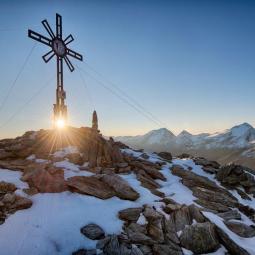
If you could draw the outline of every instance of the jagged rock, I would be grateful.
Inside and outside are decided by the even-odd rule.
[[[218,227],[216,227],[216,231],[219,237],[220,243],[224,245],[224,246],[228,251],[231,254],[245,255],[249,255],[249,253],[244,249],[238,245],[231,239],[230,238],[223,230]]]
[[[142,251],[135,245],[132,245],[132,246],[131,250],[130,255],[144,255]]]
[[[99,226],[95,224],[89,224],[81,228],[81,230],[80,230],[82,234],[83,234],[88,238],[93,240],[97,240],[102,239],[105,237],[105,233],[103,229]]]
[[[165,181],[166,179],[162,173],[158,171],[162,168],[157,164],[155,164],[148,161],[133,161],[129,163],[133,168],[133,170],[137,173],[141,173],[145,172],[148,175],[153,179],[159,179]],[[140,171],[143,170],[145,171]]]
[[[241,216],[239,212],[236,210],[229,210],[229,211],[221,213],[216,214],[221,217],[226,221],[231,220],[241,220]]]
[[[181,159],[189,158],[193,158],[192,157],[191,155],[186,153],[183,153],[177,156],[177,157]]]
[[[143,166],[144,171],[151,177],[154,179],[159,179],[163,181],[166,181],[166,179],[162,173],[160,172],[159,171],[159,170],[153,167],[149,166],[145,166],[147,165]]]
[[[34,187],[30,187],[32,188],[24,189],[23,190],[25,194],[26,192],[26,194],[31,196],[36,194],[39,193],[37,189]]]
[[[74,164],[81,165],[84,163],[83,160],[83,159],[80,154],[81,153],[72,153],[67,155],[66,156],[66,157],[70,162]]]
[[[100,180],[108,185],[116,192],[116,196],[120,197],[119,198],[133,201],[137,200],[140,196],[139,193],[134,190],[124,179],[119,176],[115,174],[111,174],[109,175],[103,175],[100,179]]]
[[[131,173],[131,168],[132,167],[128,166],[124,168],[118,168],[118,173],[121,174],[127,174]]]
[[[181,205],[177,204],[168,204],[163,208],[164,212],[165,212],[169,214],[174,211],[177,210],[179,210],[181,207]]]
[[[12,152],[8,152],[2,149],[0,149],[0,160],[7,159],[15,157],[14,156]]]
[[[144,153],[139,157],[141,157],[145,159],[149,159],[149,158],[148,154]]]
[[[193,195],[199,198],[196,202],[204,207],[221,212],[227,211],[230,209],[227,207],[236,207],[238,204],[238,200],[229,192],[225,189],[219,186],[214,182],[205,177],[196,174],[190,171],[185,171],[182,167],[178,166],[173,166],[172,173],[182,178],[182,183],[193,191]]]
[[[248,238],[253,237],[255,236],[255,227],[253,226],[249,226],[243,223],[239,222],[225,221],[225,225],[233,232],[242,237]]]
[[[150,190],[152,190],[160,188],[161,186],[148,175],[144,170],[139,170],[141,171],[136,172],[137,176],[137,179],[141,182],[142,186]]]
[[[229,207],[219,203],[211,201],[204,199],[196,199],[195,202],[203,207],[213,211],[216,212],[226,212],[230,210]]]
[[[237,188],[238,186],[242,186],[245,190],[248,193],[255,194],[255,181],[254,176],[250,171],[246,171],[247,169],[241,166],[232,164],[225,166],[221,167],[216,176],[217,180],[218,180],[224,185],[228,185],[233,188]]]
[[[120,250],[120,244],[118,240],[118,237],[116,235],[112,235],[109,240],[105,245],[103,248],[103,252],[107,255],[121,255]]]
[[[44,169],[39,168],[26,174],[22,177],[22,180],[28,182],[29,186],[32,188],[36,188],[39,192],[44,193],[55,193],[62,192],[67,190],[67,186],[64,177],[64,171],[60,169],[52,171],[48,171]]]
[[[197,165],[201,165],[205,167],[211,167],[217,169],[221,168],[220,167],[220,164],[219,163],[215,161],[211,161],[206,159],[202,157],[198,157],[193,159],[194,161]]]
[[[9,208],[9,209],[17,211],[17,210],[21,210],[30,208],[32,205],[32,201],[30,199],[16,195],[15,200],[15,202],[10,205]]]
[[[210,222],[206,222],[204,223],[197,223],[191,226],[187,226],[182,232],[181,236],[180,237],[181,246],[187,249],[190,250],[196,254],[200,254],[212,252],[216,251],[220,246],[215,230],[215,226],[211,223]]]
[[[17,188],[16,187],[14,184],[3,181],[0,181],[0,193],[14,192]]]
[[[218,169],[215,168],[210,166],[206,166],[202,167],[203,170],[208,173],[212,174],[216,174],[218,170]]]
[[[170,245],[160,244],[155,244],[157,245],[153,245],[153,254],[156,255],[182,255],[183,253],[180,247],[179,246],[174,244]]]
[[[119,211],[119,217],[121,220],[128,221],[137,222],[137,221],[139,217],[141,212],[142,212],[142,208],[140,207],[138,208],[129,208]]]
[[[164,198],[165,197],[165,193],[162,192],[156,189],[151,189],[153,190],[150,190],[152,194],[153,194],[159,197]]]
[[[152,248],[150,246],[146,245],[139,245],[139,249],[141,250],[143,255],[153,255],[152,250]]]
[[[193,204],[188,206],[190,217],[195,220],[196,220],[196,222],[200,223],[205,222],[205,219],[203,215],[200,210],[196,205]]]
[[[156,242],[154,240],[143,233],[142,232],[132,231],[131,229],[127,229],[128,238],[132,244],[135,243],[133,244],[138,244],[151,245]]]
[[[84,176],[77,176],[69,178],[68,177],[67,184],[68,186],[71,191],[77,192],[83,194],[94,196],[103,199],[107,199],[112,197],[116,195],[114,191],[109,185],[104,182],[93,176],[86,177]]]
[[[148,221],[147,229],[148,231],[148,235],[154,240],[160,243],[161,243],[164,241],[163,224],[163,216],[152,208],[147,206],[146,206],[144,211],[143,213],[146,218]]]
[[[160,157],[166,160],[167,160],[171,161],[172,159],[172,154],[169,152],[159,152],[158,155]]]
[[[179,239],[176,233],[175,226],[175,225],[173,221],[171,216],[168,220],[164,217],[163,222],[163,229],[165,237],[165,243],[169,244],[173,243],[178,244],[180,243]]]
[[[15,202],[16,196],[14,193],[6,193],[3,198],[2,201],[4,204],[8,203],[13,204]]]
[[[189,208],[185,205],[184,205],[179,210],[173,211],[170,215],[172,219],[175,226],[175,228],[176,232],[177,232],[184,229],[186,225],[188,225],[192,224],[192,217],[191,219]]]

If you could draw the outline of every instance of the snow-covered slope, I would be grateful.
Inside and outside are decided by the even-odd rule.
[[[73,193],[69,191],[58,193],[41,193],[31,196],[24,193],[22,189],[27,187],[27,183],[20,180],[21,172],[0,169],[0,180],[16,184],[17,188],[16,193],[29,197],[33,202],[32,207],[28,209],[19,211],[9,216],[6,220],[4,224],[0,225],[0,250],[2,255],[31,254],[45,255],[48,254],[58,254],[62,255],[69,254],[80,248],[92,249],[96,249],[96,241],[87,238],[80,233],[80,228],[86,224],[93,223],[97,224],[108,234],[121,234],[123,223],[117,216],[119,211],[128,208],[135,208],[140,207],[146,204],[154,207],[156,211],[160,212],[167,217],[172,217],[162,211],[165,205],[159,197],[153,194],[146,188],[141,185],[141,183],[132,172],[120,176],[135,190],[140,194],[140,198],[135,201],[124,200],[114,197],[104,200],[84,194]],[[200,165],[196,165],[192,159],[174,159],[172,163],[165,161],[156,154],[147,154],[147,161],[152,163],[159,162],[164,163],[159,171],[164,176],[165,180],[155,180],[162,187],[158,189],[166,196],[180,204],[191,205],[196,203],[196,198],[190,189],[181,183],[181,178],[174,174],[171,170],[174,165],[180,167],[185,171],[207,178],[207,182],[215,182],[221,188],[223,188],[213,175],[205,172]],[[245,249],[251,254],[255,254],[255,237],[244,238],[237,235],[226,227],[222,218],[218,214],[204,210],[203,213],[208,219],[221,229],[225,231],[228,235],[236,244]],[[92,173],[85,170],[79,170],[79,166],[66,161],[54,162],[55,165],[64,169],[65,175],[72,176],[90,176]],[[246,204],[255,210],[255,201],[253,197],[248,200],[244,200],[236,192],[231,191],[234,197],[241,203]],[[143,160],[142,153],[134,151],[130,149],[126,149],[121,152],[133,157],[137,160]],[[240,220],[235,220],[236,223],[251,225],[255,224],[247,217],[236,209],[240,216]],[[226,254],[226,249],[222,244],[217,251],[208,254],[221,255]],[[142,212],[138,222],[146,225],[147,223]],[[188,250],[182,248],[183,254],[195,254]],[[97,250],[95,254],[102,254],[101,250]],[[56,155],[65,155],[62,151]],[[34,156],[29,160],[36,161]],[[194,219],[192,225],[197,225]],[[177,232],[180,236],[182,231]]]

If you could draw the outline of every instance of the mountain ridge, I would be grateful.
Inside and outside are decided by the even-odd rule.
[[[144,149],[147,151],[167,151],[172,152],[175,156],[182,152],[195,154],[199,153],[211,159],[218,160],[222,163],[227,163],[236,162],[244,164],[248,166],[254,166],[255,162],[255,128],[247,122],[232,127],[221,132],[217,132],[212,134],[207,133],[193,134],[185,130],[184,130],[177,135],[175,135],[169,130],[165,128],[150,131],[143,135],[135,136],[119,136],[115,137],[115,140],[122,142],[136,149]],[[220,160],[221,157],[223,161]]]

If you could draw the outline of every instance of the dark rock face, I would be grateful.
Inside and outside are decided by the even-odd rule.
[[[67,184],[71,191],[74,191],[83,194],[85,194],[97,197],[103,199],[107,199],[112,197],[116,195],[113,189],[108,185],[97,178],[92,176],[90,177],[80,176],[76,176],[74,177],[68,178],[67,183]]]
[[[232,220],[241,220],[241,216],[239,212],[236,210],[229,210],[229,211],[222,213],[218,213],[218,216],[222,217],[225,221]]]
[[[217,180],[219,180],[223,185],[227,185],[229,187],[233,189],[240,187],[244,189],[246,193],[255,195],[255,181],[253,171],[244,167],[237,165],[232,164],[232,165],[225,166],[221,167],[216,176]],[[246,196],[245,198],[245,194],[243,195],[244,199],[250,199]]]
[[[196,254],[200,254],[212,252],[216,251],[220,246],[215,230],[215,226],[211,223],[207,222],[203,223],[198,223],[194,225],[186,227],[183,231],[180,237],[180,241],[182,246],[189,250],[190,250]]]
[[[171,161],[172,159],[172,154],[169,152],[160,152],[158,153],[157,153],[159,157],[163,158],[163,159]]]
[[[128,208],[120,211],[119,213],[119,217],[121,220],[133,222],[137,222],[137,221],[139,217],[141,212],[142,212],[142,208],[138,207],[140,208]]]
[[[124,179],[119,176],[115,174],[107,174],[109,175],[104,175],[99,179],[103,182],[110,186],[116,193],[116,194],[119,198],[133,201],[137,200],[139,197],[140,196],[138,192],[137,192],[131,187],[129,185]]]
[[[8,215],[15,213],[16,211],[30,208],[32,205],[32,201],[29,199],[16,194],[13,192],[17,189],[15,185],[13,184],[1,181],[0,184],[0,224],[3,224]]]
[[[216,230],[219,237],[220,243],[223,244],[230,254],[247,255],[249,255],[249,253],[241,247],[238,245],[231,239],[229,237],[225,232],[218,227],[216,227]]]
[[[93,240],[97,240],[102,239],[105,237],[105,233],[103,229],[99,226],[95,224],[89,224],[85,226],[80,230],[82,234],[83,234],[88,238]]]
[[[183,254],[182,251],[179,246],[173,245],[164,245],[158,244],[153,246],[153,254],[158,255],[181,255]]]
[[[25,174],[22,178],[22,180],[28,182],[30,188],[36,188],[39,192],[44,193],[55,193],[62,192],[67,190],[67,186],[64,178],[64,174],[63,170],[59,169],[52,170],[47,171],[47,170],[42,168],[38,168]]]
[[[243,223],[237,222],[225,221],[227,222],[224,222],[227,227],[233,232],[240,236],[245,238],[254,237],[255,235],[255,227],[253,226],[249,226]]]

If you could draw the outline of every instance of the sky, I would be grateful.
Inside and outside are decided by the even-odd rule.
[[[49,51],[48,47],[27,37],[27,28],[48,36],[41,23],[42,19],[47,19],[51,26],[55,29],[55,13],[62,15],[63,35],[67,36],[71,33],[75,40],[68,46],[84,56],[83,63],[71,58],[76,70],[72,73],[64,66],[64,87],[67,93],[68,119],[70,126],[91,126],[92,110],[97,109],[100,130],[105,135],[132,135],[143,134],[150,130],[165,127],[177,134],[185,129],[195,134],[203,132],[217,132],[247,121],[255,127],[255,1],[216,1],[199,0],[179,1],[124,0],[120,1],[67,1],[63,0],[39,1],[9,1],[1,0],[0,8],[0,137],[13,137],[29,130],[35,130],[52,127],[52,106],[55,100],[56,76],[56,60],[53,59],[46,65],[40,57]],[[22,71],[21,70],[27,57],[28,59]]]

